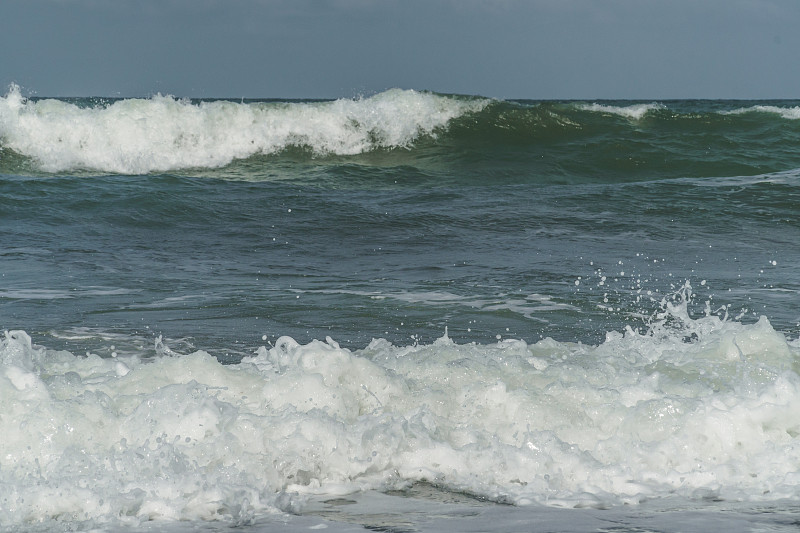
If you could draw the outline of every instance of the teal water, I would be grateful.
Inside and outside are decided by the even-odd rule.
[[[92,411],[100,381],[128,378],[86,369],[89,361],[125,360],[132,374],[201,351],[238,372],[259,352],[277,376],[310,371],[301,358],[290,364],[276,354],[295,349],[286,336],[313,352],[326,343],[403,381],[395,410],[372,388],[353,417],[333,413],[340,390],[329,397],[302,380],[283,385],[308,390],[317,411],[309,411],[300,400],[261,404],[258,417],[297,416],[292,424],[323,425],[320,412],[366,441],[386,430],[406,444],[370,446],[388,459],[377,469],[339,474],[359,463],[356,459],[288,459],[280,444],[267,445],[257,463],[284,464],[266,478],[242,479],[210,514],[221,518],[257,516],[266,509],[293,510],[295,493],[399,488],[419,480],[501,502],[609,506],[678,494],[694,502],[710,493],[743,500],[797,497],[800,489],[792,473],[798,430],[792,420],[750,421],[764,431],[780,426],[779,437],[733,451],[685,451],[679,440],[702,439],[692,426],[720,400],[729,407],[719,417],[738,417],[746,406],[769,404],[765,387],[787,387],[780,409],[794,411],[800,317],[800,246],[800,101],[512,102],[396,90],[353,101],[186,101],[160,95],[149,99],[25,99],[13,87],[0,103],[0,329],[26,331],[34,345],[9,332],[2,347],[7,404]],[[120,516],[208,519],[189,505],[199,489],[157,496],[101,504],[90,497],[58,512],[23,504],[42,495],[36,487],[82,485],[70,450],[78,446],[62,427],[84,423],[62,419],[48,433],[59,445],[36,454],[16,452],[47,431],[19,430],[23,421],[9,414],[1,428],[20,437],[4,445],[0,463],[0,495],[17,503],[0,520],[3,526],[65,518],[77,524],[116,523]],[[656,445],[626,421],[618,429],[624,440],[612,445],[600,412],[614,404],[621,421],[633,406],[655,410],[678,404],[672,467],[629,465],[610,475],[611,449]],[[473,457],[451,472],[401,450],[419,438],[414,421],[431,406],[485,389],[473,402],[489,401],[499,383],[535,402],[517,413],[466,414],[453,407],[429,416],[461,420],[451,429],[430,429],[430,455],[444,447]],[[210,476],[205,466],[237,433],[245,408],[212,387],[234,390],[234,381],[215,384],[200,365],[171,384],[232,407],[218,434],[191,437],[206,444],[209,455],[200,460],[176,444],[167,451],[186,463],[158,468]],[[105,480],[98,490],[134,494],[132,478],[151,476],[120,444],[123,430],[97,429],[98,448],[84,469]],[[140,427],[128,402],[139,393],[142,406],[167,393],[153,384],[118,400],[109,388],[106,420],[122,417],[150,437],[139,445],[149,450],[171,425],[150,412]],[[567,372],[545,382],[572,390],[562,394],[588,405],[584,420],[572,406],[539,418],[545,372]],[[588,486],[573,486],[560,467],[528,464],[537,437],[557,464],[572,445]],[[766,453],[781,473],[763,485],[747,476]],[[113,447],[133,474],[123,482],[101,466]],[[619,357],[618,376],[595,382],[593,361]],[[419,377],[395,360],[403,350],[422,350]],[[586,381],[568,384],[567,352],[584,366]],[[33,483],[23,475],[25,460],[51,465]],[[244,491],[260,494],[251,514],[232,504]],[[499,456],[512,448],[522,470],[494,478],[511,460]],[[32,400],[17,369],[49,394]],[[434,377],[442,395],[434,399],[415,387]],[[604,391],[622,389],[641,379],[639,391],[610,400]],[[447,385],[445,369],[475,382]],[[637,480],[637,490],[593,478]],[[714,352],[706,367],[685,365]],[[309,451],[329,437],[306,437]],[[508,417],[509,428],[494,427],[497,417]],[[154,514],[153,500],[173,510]],[[514,346],[511,360],[494,354]],[[593,437],[574,435],[580,425]],[[387,417],[407,426],[386,426]]]
[[[595,342],[627,324],[644,326],[639,314],[650,315],[665,297],[689,279],[699,294],[700,306],[708,299],[752,320],[763,314],[788,334],[797,335],[798,312],[794,305],[800,281],[796,270],[799,192],[792,175],[749,178],[668,180],[628,184],[413,186],[381,188],[231,182],[222,180],[158,175],[131,177],[3,178],[3,310],[10,327],[23,327],[42,335],[82,328],[195,338],[195,347],[225,352],[240,344],[257,345],[263,335],[290,335],[305,342],[332,334],[348,345],[361,347],[377,336],[404,343],[414,335],[429,342],[445,331],[463,341],[486,342],[499,334],[535,341],[546,335],[565,341]]]
[[[2,124],[2,205],[4,309],[8,321],[40,333],[86,327],[197,339],[197,346],[223,352],[262,341],[260,336],[289,334],[306,341],[332,334],[351,346],[362,346],[375,336],[401,341],[438,338],[446,327],[460,340],[482,342],[504,334],[535,341],[543,336],[592,342],[656,309],[661,297],[687,281],[704,294],[746,316],[765,314],[786,333],[797,333],[799,317],[791,295],[797,295],[798,184],[800,126],[798,102],[685,101],[667,102],[509,102],[398,92],[354,103],[354,109],[335,109],[336,102],[187,102],[171,100],[28,100]],[[205,145],[213,146],[227,164],[201,168]],[[107,174],[111,167],[154,168],[144,175]],[[134,110],[149,126],[138,129],[129,123]],[[254,109],[267,113],[258,129],[255,124]],[[10,115],[13,92],[6,98],[4,113]],[[47,140],[67,146],[57,154]],[[115,129],[104,138],[96,130],[102,127]],[[427,107],[443,116],[431,121]]]

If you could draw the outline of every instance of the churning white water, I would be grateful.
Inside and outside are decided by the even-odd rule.
[[[598,347],[546,339],[531,345],[510,339],[490,345],[458,344],[446,336],[429,345],[395,346],[381,339],[356,352],[341,348],[331,339],[301,345],[286,336],[235,365],[224,366],[204,351],[178,355],[162,346],[158,357],[77,355],[36,346],[24,331],[8,331],[0,343],[0,525],[67,519],[110,524],[155,519],[246,519],[266,513],[301,509],[307,495],[338,495],[360,490],[401,488],[418,481],[507,503],[605,507],[674,495],[690,498],[714,497],[752,501],[794,498],[800,496],[799,342],[789,342],[764,319],[749,325],[711,315],[692,320],[683,303],[677,303],[646,332],[610,332]]]

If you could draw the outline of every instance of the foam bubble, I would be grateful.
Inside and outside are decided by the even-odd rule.
[[[531,345],[510,338],[486,345],[458,344],[445,335],[430,345],[396,346],[379,338],[358,352],[342,348],[332,338],[303,345],[285,336],[237,364],[225,366],[203,351],[180,355],[164,347],[155,358],[121,354],[117,358],[81,357],[36,346],[24,332],[8,332],[0,342],[0,458],[0,526],[43,520],[89,521],[96,525],[156,519],[240,520],[301,505],[305,494],[339,494],[366,489],[388,489],[419,480],[501,501],[569,506],[621,504],[674,495],[697,499],[707,496],[755,501],[799,497],[800,423],[794,415],[800,402],[800,344],[775,331],[765,317],[749,326],[712,315],[690,318],[685,301],[669,303],[647,332],[610,332],[598,347],[546,339]]]
[[[293,146],[305,148],[316,154],[352,155],[375,150],[407,147],[422,135],[433,135],[451,120],[466,113],[482,110],[489,100],[460,99],[409,90],[393,89],[365,99],[307,103],[291,102],[240,103],[229,101],[206,101],[197,103],[160,95],[145,99],[126,99],[92,107],[84,107],[54,99],[33,101],[23,98],[18,87],[12,86],[7,95],[0,99],[0,145],[35,160],[41,170],[48,172],[82,169],[128,174],[135,174],[197,167],[216,168],[258,154],[272,154]]]

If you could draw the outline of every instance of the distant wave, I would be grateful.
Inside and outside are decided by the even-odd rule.
[[[433,135],[455,117],[484,108],[490,100],[474,98],[455,98],[417,91],[394,89],[363,99],[322,102],[261,102],[205,101],[197,103],[159,94],[148,99],[125,99],[87,107],[56,99],[30,100],[21,96],[19,88],[13,86],[6,96],[0,99],[0,145],[35,161],[40,170],[52,172],[80,169],[127,174],[138,174],[187,168],[216,168],[257,154],[272,154],[291,147],[307,149],[316,154],[353,155],[381,148],[409,147],[419,136]]]
[[[790,107],[782,107],[770,105],[756,105],[754,106],[746,107],[724,112],[726,114],[737,115],[751,113],[765,113],[776,114],[785,119],[795,120],[800,119],[800,106]]]
[[[640,103],[624,106],[615,106],[596,103],[590,104],[583,104],[579,106],[580,109],[588,111],[607,113],[621,116],[629,119],[640,120],[650,112],[667,108],[663,104],[655,103],[644,104]]]
[[[800,106],[797,101],[754,101],[744,107],[740,101],[596,102],[503,100],[393,89],[365,98],[324,101],[273,100],[269,101],[189,100],[159,95],[148,98],[114,99],[27,99],[15,85],[0,101],[0,174],[105,173],[131,175],[179,171],[212,176],[229,174],[246,179],[264,179],[270,168],[258,158],[288,156],[291,162],[343,158],[348,162],[436,169],[456,165],[469,171],[458,174],[465,180],[471,171],[481,182],[494,175],[504,179],[570,183],[601,180],[624,181],[671,178],[757,175],[800,167],[796,147],[800,139]]]

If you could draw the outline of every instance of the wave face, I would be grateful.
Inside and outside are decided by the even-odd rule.
[[[544,339],[532,345],[513,339],[488,345],[457,344],[445,336],[431,344],[399,346],[378,339],[362,350],[345,350],[330,338],[303,345],[286,336],[235,365],[224,366],[204,351],[178,355],[158,340],[154,357],[132,354],[103,358],[90,353],[82,357],[33,345],[24,331],[7,332],[0,342],[0,394],[3,468],[0,472],[1,525],[47,520],[77,520],[96,527],[155,519],[247,519],[255,514],[289,510],[301,504],[305,495],[397,488],[419,480],[501,502],[520,504],[538,502],[560,506],[604,506],[670,496],[762,501],[800,498],[800,480],[795,472],[800,456],[796,441],[800,425],[792,406],[800,402],[800,343],[789,343],[763,319],[748,325],[710,315],[692,320],[683,301],[674,301],[647,332],[611,333],[597,347]]]
[[[230,101],[192,102],[159,95],[148,99],[128,99],[112,101],[79,101],[75,103],[49,99],[34,101],[22,98],[18,89],[14,88],[0,102],[0,135],[3,147],[33,160],[38,168],[46,172],[89,170],[125,174],[139,174],[180,169],[224,167],[234,160],[276,153],[291,147],[306,149],[312,154],[354,155],[382,148],[405,148],[421,135],[432,135],[455,117],[485,107],[488,101],[478,99],[461,100],[412,91],[391,90],[367,99],[309,103],[278,102],[266,103],[239,103]]]
[[[799,168],[800,106],[796,101],[754,103],[744,108],[738,101],[608,102],[565,102],[503,101],[393,89],[368,98],[330,101],[189,101],[159,95],[146,99],[25,99],[14,86],[0,101],[0,171],[7,173],[92,173],[137,174],[207,170],[213,175],[252,179],[268,179],[273,175],[266,169],[288,157],[290,161],[343,162],[416,166],[426,170],[457,166],[485,169],[487,160],[493,162],[497,178],[532,179],[570,183],[583,180],[620,181],[660,178],[752,175]]]

